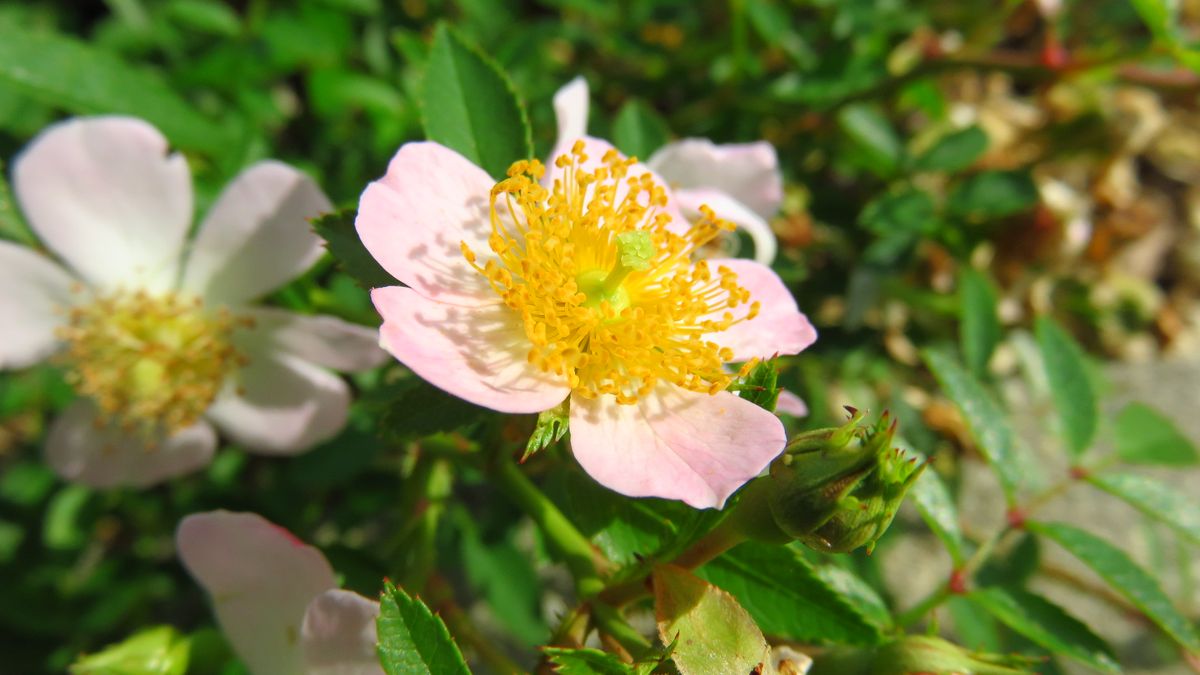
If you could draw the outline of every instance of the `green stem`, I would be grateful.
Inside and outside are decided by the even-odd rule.
[[[602,602],[596,602],[592,604],[592,616],[598,629],[603,633],[612,637],[636,659],[642,656],[652,648],[652,643],[630,625],[621,615],[619,611]]]
[[[503,457],[496,464],[496,474],[501,489],[530,516],[543,532],[553,548],[560,554],[575,579],[576,588],[581,598],[588,598],[602,591],[604,584],[599,573],[598,564],[607,563],[593,548],[589,540],[583,536],[559,509],[521,471],[511,459]]]
[[[898,615],[895,624],[901,628],[906,629],[919,621],[929,612],[943,603],[951,594],[948,584],[943,584],[914,606]]]
[[[982,542],[967,561],[953,573],[965,585],[988,559],[994,551],[1020,532],[1019,521],[1007,523]],[[918,604],[901,614],[897,619],[897,624],[906,627],[918,621],[938,606],[954,593],[949,584],[943,584]],[[1023,507],[1012,507],[1024,518],[1028,516],[1069,489],[1079,478],[1073,475],[1055,483],[1026,502]]]
[[[488,671],[501,675],[512,675],[528,672],[513,661],[496,646],[494,642],[481,635],[459,607],[454,604],[447,604],[439,607],[441,616],[451,634],[460,642],[469,645],[481,661],[488,665]]]

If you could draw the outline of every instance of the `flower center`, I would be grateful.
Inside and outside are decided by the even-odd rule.
[[[712,335],[758,315],[759,308],[728,268],[718,266],[715,275],[706,261],[691,262],[693,253],[732,226],[704,208],[702,218],[681,235],[671,230],[671,216],[663,211],[667,192],[648,175],[628,176],[633,162],[610,149],[596,169],[587,170],[583,143],[577,143],[572,152],[555,160],[562,173],[549,191],[539,184],[545,169],[538,160],[516,162],[491,192],[491,233],[488,244],[495,255],[479,266],[476,254],[463,242],[463,255],[488,281],[507,306],[520,315],[531,344],[527,360],[545,371],[564,376],[575,392],[589,399],[609,393],[621,404],[631,404],[650,393],[660,381],[712,395],[726,388],[737,374],[727,373],[723,366],[734,357],[732,351],[712,341]]]
[[[104,417],[128,432],[152,436],[159,433],[172,434],[195,423],[220,391],[227,377],[238,367],[245,365],[245,359],[230,341],[233,330],[248,325],[248,320],[235,317],[224,308],[208,312],[198,297],[175,294],[157,295],[139,291],[97,296],[68,310],[68,321],[58,334],[66,343],[67,378],[79,394],[93,399]]]

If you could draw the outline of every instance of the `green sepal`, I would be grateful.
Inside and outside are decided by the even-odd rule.
[[[570,402],[568,398],[554,408],[539,413],[536,426],[527,443],[525,451],[520,460],[522,463],[535,453],[562,439],[569,429],[569,406]]]

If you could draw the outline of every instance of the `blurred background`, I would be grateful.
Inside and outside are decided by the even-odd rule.
[[[963,324],[973,325],[965,365],[1007,400],[1033,463],[1047,473],[1054,462],[1038,431],[1047,414],[1048,387],[1030,374],[1032,321],[1051,315],[1083,345],[1105,394],[1105,417],[1132,398],[1153,401],[1193,439],[1200,437],[1196,411],[1200,366],[1200,54],[1200,2],[1182,0],[1172,13],[1152,0],[929,0],[543,0],[535,2],[408,0],[57,0],[0,0],[0,158],[6,164],[45,125],[70,114],[121,113],[145,117],[188,156],[202,213],[238,170],[263,157],[281,158],[313,174],[338,206],[351,207],[402,142],[423,138],[419,89],[433,27],[445,21],[497,62],[527,106],[539,156],[545,156],[556,135],[551,96],[576,75],[586,78],[592,91],[590,131],[643,158],[672,137],[706,137],[720,143],[767,140],[776,147],[786,179],[786,203],[772,223],[780,248],[774,264],[820,332],[821,340],[801,357],[782,364],[782,381],[809,402],[808,427],[840,421],[844,404],[893,410],[908,444],[931,456],[963,509],[968,538],[1004,516],[993,482],[973,468],[975,455],[961,416],[941,395],[919,356],[923,347],[960,343]],[[147,490],[94,491],[62,483],[38,459],[45,424],[72,396],[54,365],[0,376],[0,673],[61,672],[80,651],[94,650],[153,623],[208,632],[209,647],[189,672],[235,674],[202,595],[174,560],[172,533],[182,514],[219,507],[257,511],[321,546],[350,587],[371,595],[405,547],[395,531],[404,500],[393,476],[405,459],[371,431],[379,374],[360,376],[353,424],[340,437],[299,458],[268,461],[226,446],[208,471]],[[449,533],[439,534],[446,574],[468,611],[482,597],[481,620],[516,655],[547,636],[551,608],[539,606],[539,584],[564,585],[533,558],[509,505],[489,499],[489,487],[467,474]],[[891,607],[908,607],[950,569],[916,516],[906,510],[873,556],[851,563]],[[1098,524],[1090,501],[1062,505],[1059,516],[1093,526],[1157,571],[1189,617],[1199,612],[1191,550],[1123,507]],[[1174,649],[1118,604],[1087,609],[1088,585],[1062,581],[1060,594],[1137,670],[1188,673]],[[377,324],[365,292],[330,259],[271,298],[279,305]],[[965,644],[1006,652],[1026,644],[996,624],[951,605],[941,622]],[[0,192],[0,238],[33,242],[9,196]],[[1031,544],[998,573],[1020,575],[1040,553]],[[1187,492],[1197,474],[1190,469],[1163,473]]]

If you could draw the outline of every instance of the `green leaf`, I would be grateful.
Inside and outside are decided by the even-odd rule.
[[[1049,318],[1040,317],[1036,323],[1035,332],[1047,376],[1062,425],[1062,432],[1068,448],[1077,458],[1090,447],[1096,431],[1098,414],[1097,404],[1081,350],[1071,337]]]
[[[411,378],[372,392],[364,401],[364,407],[373,413],[378,421],[378,429],[387,434],[390,440],[397,442],[425,437],[434,433],[452,431],[479,421],[489,411],[441,390],[419,379]]]
[[[1170,3],[1166,0],[1129,0],[1155,38],[1171,44],[1177,41],[1176,33],[1177,27],[1177,3]]]
[[[955,404],[963,416],[979,449],[997,474],[1007,497],[1011,500],[1019,482],[1017,459],[1014,449],[1014,433],[1007,416],[981,383],[967,372],[951,357],[938,351],[926,350],[922,355],[945,393]]]
[[[957,508],[949,492],[939,476],[933,471],[925,471],[912,487],[910,493],[912,501],[926,523],[946,548],[956,566],[961,565],[965,560],[963,553],[963,543]]]
[[[409,596],[390,582],[386,582],[380,601],[380,613],[376,621],[378,640],[378,651],[383,669],[387,675],[415,675],[425,673],[433,675],[470,674],[461,653],[440,618],[434,615],[420,600]]]
[[[946,600],[946,606],[952,618],[955,634],[963,645],[973,650],[995,652],[1003,652],[1003,645],[1000,634],[1000,627],[994,618],[988,613],[969,601],[962,595],[953,595]]]
[[[1122,473],[1108,473],[1088,476],[1089,482],[1101,489],[1125,501],[1149,517],[1163,522],[1195,545],[1200,546],[1200,506],[1164,483],[1142,475]]]
[[[960,171],[972,165],[988,147],[988,135],[976,125],[949,134],[941,138],[931,147],[914,161],[913,167],[919,171],[941,171],[951,173]]]
[[[886,116],[876,108],[866,104],[852,104],[841,109],[837,116],[838,125],[843,132],[865,155],[877,175],[886,176],[894,174],[903,156],[903,146],[896,132]]]
[[[313,221],[313,226],[317,234],[325,240],[326,247],[342,269],[366,289],[398,285],[397,280],[384,270],[364,246],[355,229],[356,210],[347,209],[342,211],[324,215]]]
[[[714,510],[696,510],[680,502],[648,498],[629,498],[602,487],[580,471],[567,469],[556,473],[546,486],[548,494],[583,534],[589,538],[609,560],[620,566],[633,564],[679,549],[705,533],[722,517],[722,512]]]
[[[166,7],[166,12],[169,17],[183,27],[224,37],[235,37],[241,32],[241,20],[237,13],[224,4],[210,0],[171,0]]]
[[[1035,594],[1020,590],[991,587],[977,590],[966,596],[969,600],[1014,630],[1054,654],[1067,656],[1105,672],[1121,673],[1110,647],[1084,624],[1058,606]]]
[[[497,179],[503,178],[512,162],[533,157],[532,135],[526,112],[509,79],[495,63],[446,24],[438,24],[427,63],[422,90],[423,121],[427,137],[457,151]]]
[[[666,123],[656,111],[640,99],[629,99],[618,112],[612,126],[612,139],[614,144],[620,151],[629,156],[635,156],[644,161],[655,151],[664,145],[669,138],[670,132]]]
[[[887,193],[871,201],[863,208],[858,221],[863,228],[882,236],[901,234],[920,235],[932,234],[937,228],[937,217],[935,204],[928,192],[914,188],[909,188],[900,191]]]
[[[142,630],[123,641],[105,648],[98,652],[79,657],[69,668],[70,675],[183,675],[188,671],[190,640],[179,634],[172,626],[159,626]]]
[[[949,213],[973,221],[983,221],[997,219],[1023,212],[1033,207],[1038,199],[1038,191],[1028,171],[985,171],[974,175],[957,184],[947,197],[946,208]]]
[[[797,31],[796,26],[787,10],[772,0],[747,0],[744,4],[745,12],[750,24],[767,45],[779,48],[796,64],[806,70],[816,64],[817,56],[813,49]]]
[[[565,436],[569,428],[569,398],[555,407],[538,414],[537,422],[535,428],[527,442],[525,451],[521,459],[522,463],[532,455],[557,442]]]
[[[85,510],[93,494],[86,486],[74,484],[65,486],[57,492],[46,507],[43,525],[42,539],[47,548],[59,550],[70,550],[82,547],[88,536],[83,523]]]
[[[732,594],[746,609],[763,631],[772,635],[803,641],[811,640],[847,644],[876,644],[881,638],[880,628],[866,617],[855,603],[826,584],[799,552],[789,547],[769,545],[751,542],[739,545],[699,569],[698,575]]]
[[[114,55],[72,38],[40,32],[0,22],[0,86],[11,87],[43,102],[79,114],[128,114],[144,119],[154,125],[173,143],[181,147],[213,153],[226,153],[233,143],[227,130],[199,114],[195,106],[183,100],[158,77],[151,72],[124,62]]]
[[[655,601],[655,615],[662,644],[676,643],[672,657],[681,675],[699,675],[709,673],[749,673],[768,661],[770,649],[761,631],[752,618],[733,596],[677,566],[666,565],[655,568],[652,575]]]
[[[1168,635],[1190,651],[1200,651],[1200,639],[1191,623],[1176,609],[1160,587],[1156,580],[1135,563],[1120,549],[1088,532],[1060,523],[1031,522],[1026,524],[1027,529],[1053,540],[1089,567],[1163,630]]]
[[[1145,404],[1135,402],[1128,405],[1118,414],[1115,425],[1115,444],[1118,455],[1129,463],[1174,466],[1191,466],[1200,462],[1200,455],[1189,438],[1182,434],[1170,419]]]
[[[591,648],[571,649],[552,647],[545,647],[542,651],[555,667],[554,672],[560,675],[635,675],[638,671],[622,661],[615,655]]]
[[[890,609],[874,588],[858,575],[848,569],[837,564],[830,563],[817,565],[813,569],[823,584],[845,599],[862,614],[865,618],[884,632],[894,629],[894,622]]]
[[[960,328],[960,342],[967,366],[975,376],[981,378],[986,375],[988,362],[1001,338],[1001,330],[997,310],[997,294],[991,283],[983,273],[971,267],[964,267],[959,282],[959,296],[961,323]]]
[[[1003,550],[992,553],[975,574],[974,581],[981,586],[996,586],[1023,587],[1029,579],[1038,569],[1041,559],[1041,540],[1028,533],[1022,533],[1014,543]]]

